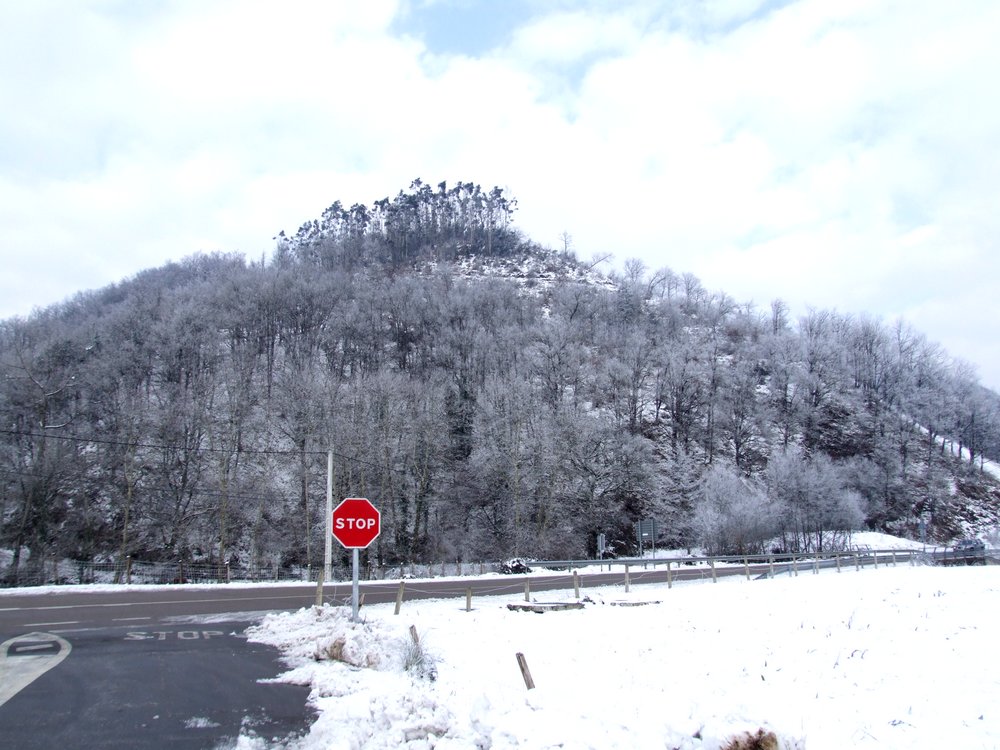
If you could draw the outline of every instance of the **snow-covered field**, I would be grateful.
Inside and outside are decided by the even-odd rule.
[[[711,582],[633,586],[629,595],[620,587],[587,589],[585,609],[537,614],[507,610],[507,602],[523,602],[523,596],[478,598],[467,613],[464,600],[407,601],[397,617],[391,604],[363,607],[359,624],[350,623],[350,607],[312,609],[269,615],[248,635],[283,649],[291,670],[278,679],[309,684],[319,717],[307,736],[286,747],[307,750],[334,748],[722,748],[740,734],[774,733],[775,742],[740,747],[972,749],[1000,747],[1000,647],[996,614],[1000,609],[1000,568],[938,568],[901,566],[755,581],[734,577]],[[522,652],[537,688],[527,691],[516,658]],[[265,739],[244,735],[237,748],[271,747]],[[570,600],[571,591],[544,596],[543,601]],[[419,636],[420,649],[412,646],[411,625]],[[613,606],[621,601],[645,606]]]

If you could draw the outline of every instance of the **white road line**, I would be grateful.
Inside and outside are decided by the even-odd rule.
[[[48,643],[31,644],[20,646],[16,649],[18,654],[34,651],[44,650],[51,651],[51,645]]]
[[[81,621],[63,621],[59,622],[32,623],[25,623],[23,627],[36,627],[58,625],[77,624]]]
[[[69,605],[53,605],[29,607],[0,608],[0,612],[11,611],[34,611],[83,608],[137,607],[157,605],[182,605],[198,603],[225,603],[247,601],[294,599],[310,599],[312,595],[294,594],[295,595],[273,596],[267,595],[248,597],[215,598],[147,601],[104,603],[81,603]]]
[[[77,605],[49,605],[51,606],[39,607],[14,607],[0,608],[0,612],[11,611],[20,611],[38,609],[43,609],[47,610],[54,609],[70,609]]]
[[[153,618],[147,616],[145,617],[118,618],[112,618],[113,622],[138,621],[143,620],[149,620]]]

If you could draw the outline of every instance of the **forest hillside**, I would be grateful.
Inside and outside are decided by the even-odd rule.
[[[868,528],[942,541],[997,529],[1000,486],[987,469],[1000,454],[1000,400],[966,367],[908,325],[818,309],[794,320],[780,299],[763,309],[705,289],[693,275],[626,262],[623,272],[604,275],[592,264],[537,245],[514,226],[515,200],[503,191],[467,183],[428,185],[418,180],[395,197],[346,208],[338,202],[294,233],[279,235],[273,256],[253,263],[236,254],[196,255],[0,325],[0,573],[9,582],[45,558],[176,560],[281,565],[322,565],[328,456],[332,454],[334,497],[366,496],[381,508],[384,532],[366,553],[374,563],[595,556],[598,533],[606,536],[613,555],[634,552],[636,520],[656,519],[663,543],[731,553],[828,549],[844,544],[851,529]]]

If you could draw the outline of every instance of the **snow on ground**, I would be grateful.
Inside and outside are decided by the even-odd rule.
[[[281,648],[291,669],[280,680],[312,685],[311,699],[320,715],[307,736],[287,747],[296,750],[363,748],[672,748],[716,750],[740,733],[773,732],[781,748],[860,748],[1000,748],[1000,654],[994,613],[1000,600],[1000,569],[993,567],[942,568],[901,566],[756,581],[734,576],[718,582],[653,585],[585,589],[589,602],[584,609],[537,614],[507,610],[507,602],[523,602],[523,597],[482,597],[466,613],[464,600],[406,601],[399,617],[391,604],[364,607],[359,624],[350,623],[350,607],[323,607],[267,616],[248,636]],[[515,659],[523,652],[537,688],[527,691]],[[249,750],[268,746],[263,740],[246,734],[235,746]],[[421,647],[413,647],[409,627],[415,627]],[[645,606],[614,606],[615,602],[650,603]],[[555,592],[541,601],[568,600]]]
[[[863,549],[867,548],[873,550],[919,550],[931,546],[920,542],[897,537],[879,532],[863,531],[865,532],[852,532],[851,537],[851,543],[853,547]]]

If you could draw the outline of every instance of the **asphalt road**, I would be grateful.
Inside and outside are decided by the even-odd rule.
[[[275,650],[247,642],[242,633],[248,622],[166,624],[150,620],[145,623],[68,630],[51,627],[48,632],[36,630],[5,642],[0,647],[0,702],[0,732],[4,747],[24,749],[77,748],[217,748],[233,746],[240,733],[271,739],[304,733],[314,717],[306,705],[309,692],[306,687],[259,682],[277,676],[283,669]],[[4,687],[12,682],[19,690],[10,697]]]

